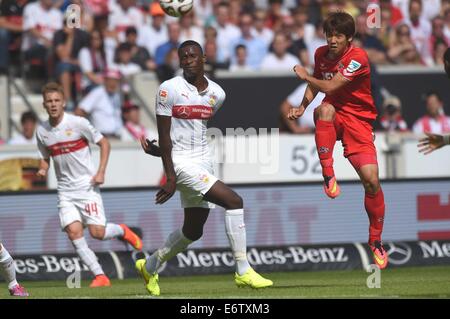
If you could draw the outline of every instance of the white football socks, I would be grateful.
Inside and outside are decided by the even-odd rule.
[[[105,232],[104,235],[103,240],[108,240],[113,238],[122,237],[124,234],[124,230],[118,224],[108,223],[107,224],[105,228]]]
[[[168,260],[180,252],[185,250],[192,241],[185,237],[180,228],[170,234],[166,240],[163,246],[156,251],[149,257],[147,259],[146,266],[146,270],[151,274],[156,273],[161,265]]]
[[[0,244],[0,272],[5,280],[8,284],[8,289],[10,289],[17,285],[16,275],[14,261],[4,246]]]
[[[225,215],[225,227],[233,255],[236,262],[236,271],[239,275],[243,275],[250,267],[247,259],[246,252],[246,232],[244,220],[244,209],[240,208],[242,209],[226,210]]]
[[[86,241],[84,237],[80,238],[72,241],[74,247],[77,253],[80,257],[83,262],[91,271],[95,276],[99,275],[104,274],[102,268],[98,262],[95,254],[88,246]]]

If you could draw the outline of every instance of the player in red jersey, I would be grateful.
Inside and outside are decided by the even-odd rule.
[[[353,47],[351,43],[355,32],[355,23],[350,14],[343,12],[334,12],[324,22],[323,28],[327,39],[327,45],[317,48],[315,55],[315,67],[313,76],[309,75],[306,69],[299,65],[294,66],[294,70],[298,77],[307,82],[308,86],[301,104],[298,108],[291,108],[288,115],[289,119],[294,120],[302,116],[306,108],[320,90],[327,95],[320,106],[315,109],[315,121],[316,125],[315,140],[324,179],[324,191],[331,198],[336,198],[340,193],[340,188],[336,180],[333,168],[333,150],[336,140],[341,140],[344,148],[344,155],[350,162],[357,172],[363,184],[365,191],[364,205],[370,221],[369,234],[369,245],[372,251],[375,263],[382,269],[386,267],[388,262],[388,257],[381,241],[385,211],[384,195],[380,185],[378,174],[378,166],[375,146],[373,142],[372,123],[378,115],[371,95],[370,69],[366,52],[362,49]]]

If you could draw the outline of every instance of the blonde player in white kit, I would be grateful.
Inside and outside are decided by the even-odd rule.
[[[102,200],[98,186],[104,183],[105,173],[110,150],[110,145],[107,139],[92,126],[87,119],[64,112],[65,102],[62,87],[56,83],[48,83],[43,88],[42,93],[45,107],[50,119],[38,127],[36,134],[41,161],[40,168],[37,174],[42,177],[46,177],[50,164],[50,156],[53,160],[57,181],[59,217],[62,229],[66,232],[80,258],[95,276],[90,287],[111,286],[109,278],[105,275],[93,251],[89,248],[83,235],[83,227],[87,226],[92,237],[101,240],[119,238],[126,241],[137,250],[142,250],[142,240],[124,224],[106,223],[105,213]],[[100,146],[100,163],[97,172],[92,161],[89,143],[94,143]]]
[[[241,287],[263,288],[273,285],[272,281],[264,278],[254,271],[248,263],[246,253],[246,233],[244,219],[243,201],[241,197],[214,176],[212,159],[209,152],[206,135],[207,122],[224,102],[225,93],[219,85],[204,76],[204,66],[205,58],[201,47],[197,42],[189,40],[182,43],[178,50],[180,65],[183,70],[183,76],[177,76],[161,84],[159,90],[156,103],[157,122],[159,137],[159,148],[143,138],[141,142],[146,153],[161,157],[167,178],[167,182],[156,195],[156,204],[163,204],[174,194],[176,187],[180,192],[181,201],[184,209],[184,222],[182,228],[171,233],[164,244],[156,252],[146,259],[141,259],[136,262],[136,267],[145,280],[146,288],[150,294],[156,296],[160,294],[158,268],[165,262],[187,248],[189,244],[201,238],[210,209],[216,204],[225,208],[225,228],[236,264],[235,283]]]

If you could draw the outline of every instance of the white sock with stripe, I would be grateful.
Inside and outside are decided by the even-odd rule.
[[[8,284],[8,289],[10,289],[17,285],[18,283],[16,279],[16,274],[14,262],[13,258],[11,257],[9,253],[4,246],[0,244],[0,272],[5,280]]]
[[[74,247],[77,253],[83,262],[90,270],[95,276],[99,275],[104,274],[102,268],[98,262],[97,258],[95,254],[88,246],[86,241],[84,237],[80,238],[72,241]]]
[[[163,247],[160,248],[147,258],[146,266],[146,270],[150,273],[157,273],[157,271],[162,264],[171,258],[175,256],[180,252],[185,250],[192,242],[192,241],[185,237],[181,229],[177,229],[177,230],[171,233],[166,240]]]
[[[248,262],[246,254],[247,250],[246,245],[246,232],[244,220],[244,209],[240,208],[242,209],[226,210],[225,215],[225,227],[233,255],[236,262],[236,271],[239,275],[243,275],[250,267],[250,264]]]
[[[104,235],[103,240],[108,240],[113,238],[122,237],[124,234],[124,230],[117,224],[111,223],[107,223],[106,228],[105,226],[105,231]]]

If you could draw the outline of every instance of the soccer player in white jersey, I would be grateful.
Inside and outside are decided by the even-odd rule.
[[[49,120],[39,126],[36,134],[41,161],[38,176],[46,177],[50,164],[50,156],[53,160],[57,181],[59,215],[61,227],[67,234],[80,258],[95,276],[90,287],[111,286],[110,282],[99,263],[93,251],[89,248],[83,235],[83,227],[87,227],[92,237],[101,240],[116,238],[122,239],[138,250],[142,250],[142,240],[124,224],[106,223],[103,203],[98,186],[104,183],[105,173],[110,150],[110,143],[90,123],[87,119],[64,112],[65,102],[62,87],[56,83],[48,83],[43,88],[42,92],[45,108],[49,116]],[[96,172],[91,157],[89,143],[96,143],[100,148],[100,164]]]
[[[212,159],[209,153],[206,135],[207,122],[224,102],[225,93],[219,85],[203,76],[205,59],[201,46],[195,41],[189,40],[182,43],[178,49],[178,53],[183,74],[166,81],[160,85],[156,101],[156,109],[159,140],[159,148],[142,138],[142,146],[147,153],[161,156],[167,178],[167,182],[156,195],[156,204],[162,204],[171,198],[177,188],[180,192],[181,202],[184,209],[184,225],[170,234],[163,245],[148,258],[137,260],[136,267],[145,280],[146,288],[150,294],[156,296],[160,294],[158,270],[163,263],[187,248],[189,244],[201,238],[210,209],[216,204],[225,208],[225,228],[236,264],[235,283],[239,286],[248,286],[254,288],[262,288],[274,285],[271,281],[264,278],[254,271],[249,264],[246,255],[246,233],[244,219],[243,201],[241,197],[214,176]]]
[[[17,282],[14,261],[4,246],[0,242],[0,273],[8,285],[8,289],[11,296],[25,297],[29,296],[28,292]]]

